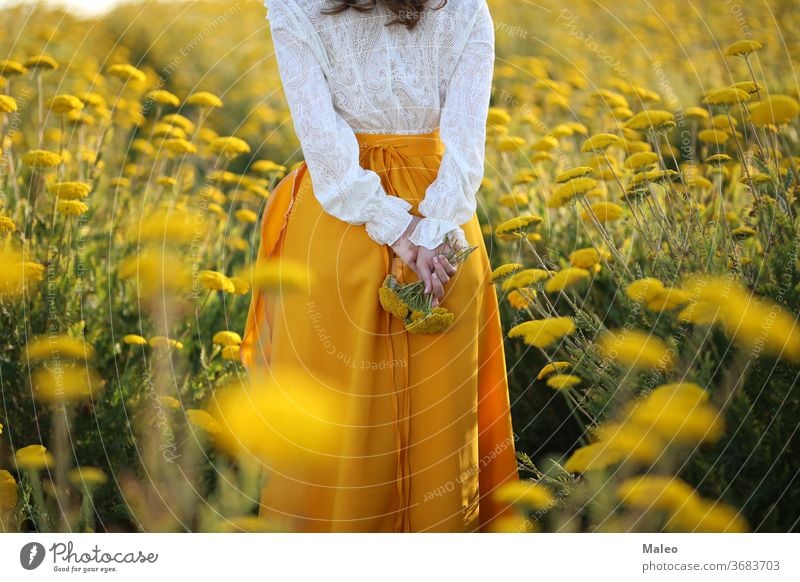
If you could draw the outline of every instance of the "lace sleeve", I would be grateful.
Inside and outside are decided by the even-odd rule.
[[[410,236],[412,242],[430,249],[436,248],[449,232],[466,245],[465,235],[461,226],[471,219],[476,210],[476,197],[484,172],[486,128],[494,65],[494,28],[486,0],[481,0],[471,28],[467,28],[469,36],[448,85],[440,116],[440,135],[445,145],[445,149],[437,177],[428,187],[423,201],[418,206],[420,214],[424,216]]]
[[[386,195],[377,173],[362,168],[359,163],[359,145],[352,129],[334,107],[332,95],[323,67],[324,53],[312,31],[302,25],[301,17],[286,0],[278,1],[266,0],[266,5],[280,78],[292,118],[295,131],[299,139],[312,181],[314,194],[327,214],[353,225],[365,225],[367,234],[378,244],[393,244],[407,228],[413,217],[409,211],[411,204],[399,197]]]

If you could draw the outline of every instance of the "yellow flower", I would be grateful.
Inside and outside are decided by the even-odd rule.
[[[241,336],[238,333],[230,331],[220,331],[215,334],[212,339],[213,343],[224,346],[237,345],[241,344],[242,340]]]
[[[758,41],[754,40],[742,40],[734,43],[725,49],[725,56],[739,56],[744,57],[762,48],[762,44]]]
[[[1,469],[0,472],[0,518],[2,518],[3,514],[15,508],[18,501],[18,486],[13,476],[7,470]]]
[[[230,345],[224,347],[221,351],[221,356],[224,360],[235,361],[240,361],[240,346],[236,345]]]
[[[800,114],[800,105],[796,99],[786,95],[769,95],[765,100],[758,103],[751,107],[750,112],[750,121],[759,126],[772,125],[782,125],[791,121]]]
[[[197,153],[197,148],[194,144],[183,138],[177,137],[172,137],[163,141],[162,146],[163,148],[175,156],[191,155]]]
[[[552,272],[541,269],[525,269],[516,273],[504,280],[501,286],[503,290],[509,290],[530,287],[552,276]]]
[[[60,95],[57,95],[51,98],[46,102],[46,106],[56,114],[67,114],[79,110],[83,108],[83,103],[79,98],[72,95],[64,94]]]
[[[176,126],[188,134],[194,132],[195,128],[195,124],[190,120],[184,116],[176,113],[173,113],[162,116],[159,121],[162,123]]]
[[[530,214],[525,214],[513,218],[502,223],[495,229],[495,233],[499,236],[506,236],[521,237],[526,235],[530,227],[540,224],[543,220],[541,216]]]
[[[756,230],[750,227],[746,226],[742,226],[735,229],[733,229],[731,233],[734,238],[738,240],[743,240],[752,237],[756,235]]]
[[[14,75],[20,75],[24,74],[28,72],[27,68],[21,63],[11,60],[0,60],[0,77],[8,77]]]
[[[17,103],[15,99],[9,96],[5,95],[0,95],[0,114],[5,113],[12,113],[17,111]]]
[[[152,101],[161,105],[165,105],[174,107],[178,107],[180,104],[180,99],[175,95],[165,90],[154,90],[148,93],[147,98]]]
[[[752,96],[744,90],[732,87],[727,87],[710,93],[703,99],[703,103],[711,105],[731,106],[740,104],[749,101]]]
[[[511,118],[506,110],[496,107],[490,107],[488,111],[487,123],[495,125],[507,125],[511,122]]]
[[[709,303],[718,309],[718,321],[728,336],[740,345],[756,354],[764,352],[795,362],[800,361],[800,331],[793,316],[779,305],[771,301],[751,294],[731,279],[724,277],[713,277],[697,276],[689,279],[684,287],[691,292],[696,300]]]
[[[51,70],[55,70],[59,68],[59,63],[49,55],[43,54],[32,56],[27,58],[24,64],[28,69]]]
[[[532,145],[531,148],[533,151],[546,152],[558,148],[559,143],[557,139],[552,136],[548,135],[543,137]]]
[[[224,105],[220,98],[210,92],[200,91],[201,92],[196,92],[188,96],[184,102],[188,105],[201,107],[220,108]]]
[[[54,461],[52,454],[48,452],[44,446],[39,444],[32,444],[17,450],[15,454],[16,465],[23,470],[38,471],[53,465]]]
[[[129,64],[117,64],[109,67],[106,71],[107,75],[118,78],[124,82],[132,81],[142,83],[146,81],[146,76],[142,71]]]
[[[493,494],[494,501],[501,504],[509,504],[516,503],[535,510],[544,509],[553,504],[555,500],[549,489],[542,485],[532,482],[522,480],[508,482],[500,486]]]
[[[15,232],[16,226],[13,220],[9,217],[0,215],[0,234],[4,234],[11,233]]]
[[[59,365],[51,368],[38,368],[32,373],[31,381],[35,397],[45,403],[59,403],[82,399],[94,395],[104,387],[104,382],[96,371],[89,366]]]
[[[577,376],[569,374],[556,374],[549,377],[546,382],[547,386],[557,390],[564,390],[576,386],[581,383],[581,378]]]
[[[88,466],[72,468],[68,474],[68,479],[74,486],[87,489],[91,489],[107,482],[108,478],[106,474],[103,470],[96,467]]]
[[[523,265],[516,263],[508,263],[499,266],[492,271],[490,279],[493,283],[504,280],[511,276],[517,271],[523,267]]]
[[[61,156],[57,153],[45,150],[32,150],[21,156],[21,160],[26,166],[37,168],[52,168],[58,165],[62,160]]]
[[[183,344],[176,340],[162,336],[153,336],[148,342],[151,347],[155,349],[166,349],[170,348],[181,349],[183,348]]]
[[[589,271],[585,269],[577,267],[569,267],[558,272],[550,279],[546,282],[544,288],[549,293],[561,291],[573,286],[590,277]]]
[[[601,134],[596,134],[585,140],[581,147],[581,151],[585,153],[593,152],[595,153],[599,153],[603,152],[612,146],[616,146],[621,144],[621,140],[617,135],[605,133],[599,133]]]
[[[668,111],[660,110],[645,110],[634,115],[623,123],[623,127],[635,130],[653,130],[658,131],[675,125],[675,118],[674,114]]]
[[[516,325],[509,330],[508,334],[508,338],[522,337],[524,342],[535,347],[544,348],[549,346],[565,336],[571,334],[575,331],[575,325],[571,318],[567,317],[558,317],[541,320],[537,320],[527,321]]]
[[[614,203],[605,201],[591,203],[590,207],[595,216],[600,223],[605,223],[617,220],[621,217],[624,211],[622,207]],[[588,211],[584,210],[581,213],[582,221],[589,222],[593,220],[592,216]]]
[[[605,443],[611,451],[619,454],[620,458],[628,462],[650,464],[656,462],[663,451],[664,443],[659,435],[653,431],[650,431],[638,424],[627,422],[622,423],[606,422],[593,429],[593,432],[601,442]]]
[[[523,207],[528,205],[529,199],[527,195],[521,192],[515,192],[503,195],[498,198],[498,205],[512,209],[516,209],[518,207]]]
[[[730,139],[730,134],[725,131],[714,129],[704,129],[698,132],[697,136],[700,141],[710,144],[722,145]]]
[[[498,151],[505,152],[519,151],[523,147],[525,143],[524,138],[515,136],[503,136],[498,140],[497,147]]]
[[[617,489],[617,495],[623,505],[639,509],[648,509],[672,512],[677,510],[698,497],[693,488],[677,477],[661,475],[643,475],[629,478],[621,482]]]
[[[575,178],[568,181],[556,188],[552,195],[553,203],[561,205],[571,200],[575,197],[580,195],[584,195],[597,186],[597,181],[591,178],[583,177]]]
[[[168,396],[161,396],[157,398],[161,404],[169,408],[174,409],[180,409],[181,405],[180,401],[175,398]]]
[[[169,210],[165,208],[160,208],[145,216],[141,222],[133,224],[128,233],[129,240],[136,242],[152,242],[161,245],[168,243],[182,244],[191,242],[198,233],[204,232],[207,227],[207,221],[203,215],[194,211],[187,211]]]
[[[589,269],[599,264],[604,260],[608,260],[611,256],[605,251],[600,251],[592,247],[588,248],[579,249],[571,253],[568,259],[571,266],[585,269]]]
[[[105,109],[106,105],[106,101],[100,94],[93,92],[86,92],[80,93],[77,96],[83,101],[84,105],[88,105],[96,109]]]
[[[175,292],[182,290],[192,284],[192,279],[183,259],[177,252],[173,252],[162,247],[157,251],[147,251],[122,260],[117,271],[119,278],[123,280],[132,279],[141,295],[148,296],[166,291]]]
[[[646,301],[645,305],[648,310],[653,311],[663,311],[676,309],[688,303],[691,299],[691,294],[680,289],[670,288],[658,292],[651,298]]]
[[[409,306],[404,302],[395,289],[387,285],[386,279],[384,283],[378,290],[380,304],[385,311],[404,321],[409,313]]]
[[[515,514],[508,516],[499,517],[491,522],[490,531],[497,533],[533,533],[539,530],[536,522],[519,512]]]
[[[212,435],[216,435],[222,433],[222,427],[218,421],[205,410],[187,409],[186,414],[188,421],[193,425]]]
[[[25,350],[27,361],[32,362],[42,361],[52,358],[58,359],[67,358],[83,360],[90,359],[94,356],[94,351],[91,345],[87,344],[85,340],[62,335],[60,336],[44,336],[35,338],[28,343]]]
[[[665,529],[676,532],[709,533],[745,533],[749,531],[749,527],[745,519],[734,509],[719,503],[700,498],[691,500],[676,510],[665,525]]]
[[[245,274],[250,275],[244,278],[249,281],[252,287],[265,291],[277,290],[292,291],[300,291],[308,288],[311,281],[307,265],[295,260],[281,258],[258,262],[252,269]]]
[[[406,330],[413,334],[430,335],[441,333],[447,330],[454,323],[455,315],[444,308],[440,307],[436,307],[421,317],[415,319],[413,315],[411,320],[404,323]]]
[[[209,145],[209,149],[215,153],[227,158],[233,158],[250,152],[251,150],[249,145],[243,140],[239,138],[231,136],[219,137],[213,140]]]
[[[87,212],[89,209],[88,205],[78,200],[65,200],[59,199],[57,203],[57,208],[58,212],[66,216],[79,216]]]
[[[627,157],[623,166],[634,171],[639,171],[652,169],[653,166],[659,162],[659,157],[655,152],[647,151],[640,152],[637,152]]]
[[[511,306],[518,310],[527,309],[535,299],[537,295],[535,290],[528,288],[523,288],[519,289],[513,289],[505,296]]]
[[[692,302],[680,312],[677,317],[678,321],[699,325],[711,325],[716,321],[720,311],[719,307],[709,302],[697,301]]]
[[[555,180],[558,183],[563,183],[573,179],[585,176],[592,173],[594,170],[593,168],[585,166],[576,167],[563,172],[558,175]]]
[[[549,363],[542,368],[538,374],[536,378],[540,380],[554,373],[559,372],[568,368],[572,365],[568,362],[564,361],[557,361]]]
[[[243,278],[234,276],[229,278],[234,286],[234,295],[243,295],[249,292],[251,286]]]
[[[127,334],[122,339],[123,343],[130,345],[145,345],[148,343],[145,338],[139,335],[133,334]]]
[[[659,338],[637,330],[625,329],[617,332],[608,331],[600,335],[599,342],[599,347],[606,357],[634,368],[657,369],[669,369],[675,364],[675,356]]]
[[[251,224],[257,222],[258,216],[255,212],[250,209],[242,208],[237,210],[234,215],[238,221],[245,223]]]
[[[212,291],[223,291],[227,293],[232,293],[235,291],[235,287],[228,277],[219,272],[210,270],[203,270],[199,272],[199,283],[205,288]]]
[[[665,402],[663,398],[651,399],[647,398],[641,401],[635,402],[629,406],[629,421],[649,427],[664,439],[678,443],[694,445],[701,442],[715,442],[721,437],[725,426],[724,419],[718,411],[709,405],[693,403],[687,398],[676,397]]]
[[[42,281],[44,277],[44,265],[28,261],[23,261],[23,255],[15,250],[9,249],[7,250],[0,250],[0,299],[8,297],[14,297],[20,294],[32,283],[36,283]]]
[[[70,181],[66,182],[57,182],[49,184],[48,183],[47,190],[52,194],[63,200],[70,200],[85,199],[91,191],[92,185],[85,182]]]
[[[665,291],[664,285],[660,280],[653,278],[643,278],[630,283],[626,288],[626,294],[633,300],[640,303],[651,301],[653,300]]]
[[[251,164],[250,169],[254,172],[262,174],[268,174],[274,172],[281,173],[286,171],[286,167],[269,160],[257,160]]]
[[[186,139],[187,135],[185,131],[179,127],[176,127],[170,124],[164,123],[158,123],[153,127],[152,134],[154,138]]]
[[[725,154],[720,153],[707,157],[705,160],[706,163],[718,167],[733,161],[733,158]]]
[[[604,469],[610,465],[618,463],[621,459],[620,454],[612,450],[605,442],[596,442],[576,449],[563,465],[566,470],[573,473],[579,473],[594,470]]]
[[[297,476],[297,467],[303,467],[303,471],[326,470],[335,467],[341,452],[342,427],[347,420],[342,416],[348,408],[348,392],[329,382],[321,382],[299,369],[277,367],[251,384],[236,380],[217,388],[207,410],[219,423],[221,430],[214,442],[231,456],[258,459],[269,463],[276,472],[290,471]]]
[[[677,403],[681,405],[692,406],[709,401],[709,393],[697,384],[690,382],[678,382],[674,383],[660,385],[646,396],[647,401],[663,407]]]

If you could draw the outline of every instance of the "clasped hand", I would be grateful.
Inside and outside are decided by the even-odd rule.
[[[444,286],[456,272],[456,267],[449,262],[444,254],[450,250],[450,244],[443,243],[433,250],[410,242],[409,237],[421,219],[415,216],[406,230],[391,247],[398,258],[414,272],[425,285],[424,294],[433,293],[431,305],[436,308],[444,295]]]

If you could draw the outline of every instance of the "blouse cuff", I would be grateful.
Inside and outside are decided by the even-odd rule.
[[[393,245],[405,231],[413,219],[413,215],[409,211],[411,204],[402,198],[385,194],[371,221],[366,222],[365,227],[368,235],[377,243],[383,245]]]
[[[463,229],[458,225],[448,221],[432,218],[423,218],[418,224],[409,237],[410,242],[428,249],[434,249],[445,242],[445,237],[449,233],[464,246],[468,246]]]

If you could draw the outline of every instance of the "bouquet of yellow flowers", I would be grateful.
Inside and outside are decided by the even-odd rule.
[[[455,315],[444,307],[432,307],[432,293],[424,293],[424,281],[420,280],[411,283],[401,284],[394,275],[388,274],[378,292],[381,307],[387,312],[402,320],[406,329],[411,333],[420,334],[437,334],[445,331],[452,325]],[[443,253],[452,266],[456,267],[465,261],[469,254],[477,248],[476,246],[456,248],[454,244],[447,244],[447,250]],[[445,242],[451,243],[449,235]]]

